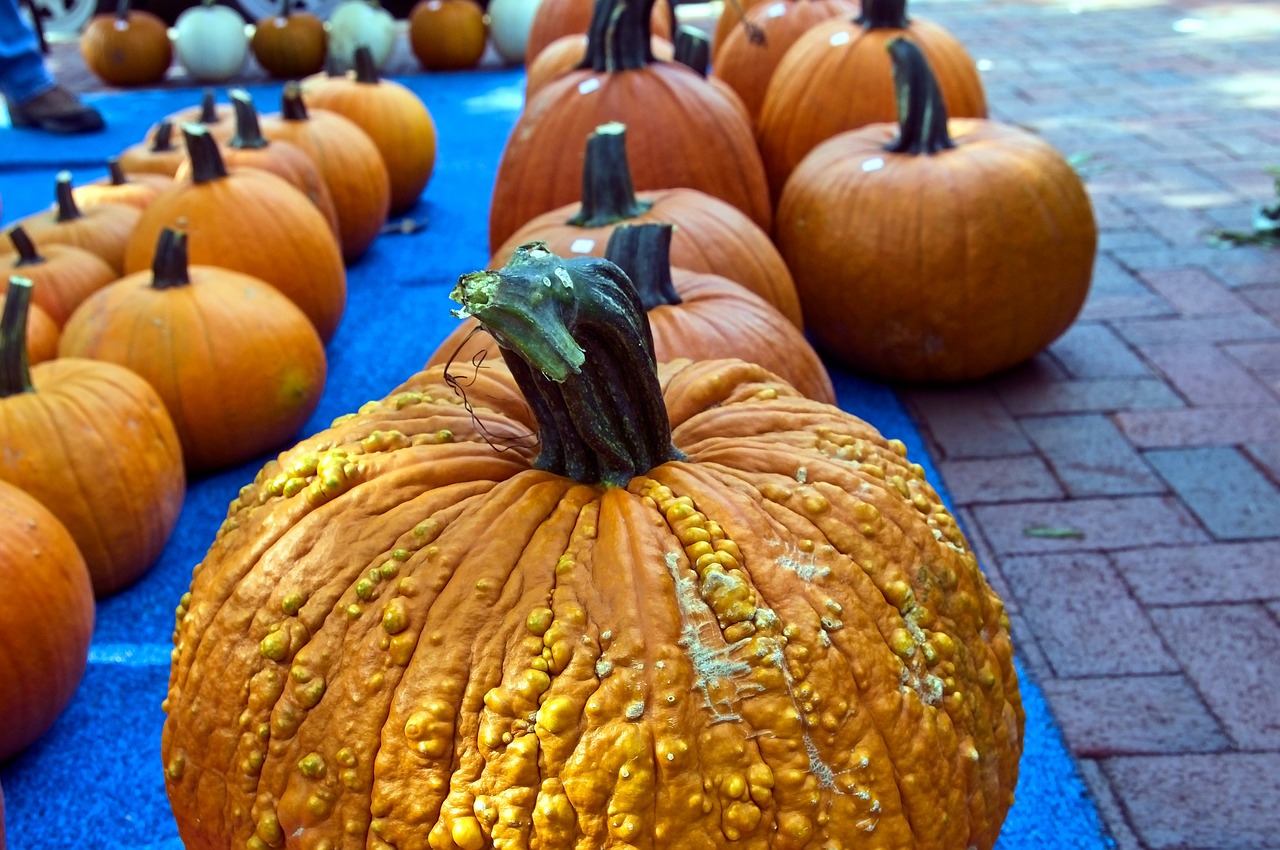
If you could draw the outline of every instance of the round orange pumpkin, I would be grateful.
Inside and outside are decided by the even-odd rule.
[[[241,491],[178,607],[162,749],[168,794],[182,841],[190,850],[284,841],[302,832],[309,842],[443,848],[645,846],[707,849],[829,847],[869,833],[878,846],[922,850],[991,849],[1014,796],[1024,721],[1005,614],[957,524],[905,449],[853,415],[808,399],[760,367],[733,360],[681,362],[655,369],[647,321],[633,289],[611,263],[531,252],[503,270],[463,276],[453,296],[504,344],[509,378],[496,363],[460,389],[432,369],[281,455]]]
[[[0,326],[0,446],[0,479],[27,491],[56,515],[74,539],[88,567],[95,594],[101,597],[126,587],[146,572],[158,557],[175,526],[185,494],[186,480],[178,437],[162,400],[143,378],[119,365],[78,358],[58,358],[28,367],[24,339],[30,280],[12,277]]]
[[[201,101],[195,106],[182,108],[165,116],[160,122],[167,121],[179,129],[188,124],[201,124],[208,134],[221,143],[231,138],[235,131],[235,120],[234,107],[229,103],[218,103],[215,88],[206,87],[202,90]]]
[[[1045,140],[1018,127],[981,119],[947,119],[939,88],[920,49],[903,38],[890,44],[904,110],[899,124],[879,124],[840,134],[815,148],[792,174],[780,202],[776,240],[792,271],[810,329],[820,349],[853,368],[890,380],[942,382],[972,380],[1008,368],[1043,350],[1071,324],[1086,300],[1098,238],[1088,194],[1070,164]]]
[[[262,279],[289,297],[308,316],[324,341],[333,337],[346,307],[346,277],[339,246],[329,223],[308,197],[280,177],[257,168],[226,169],[216,143],[201,126],[189,125],[185,130],[191,163],[191,177],[159,196],[144,212],[132,234],[126,254],[126,273],[149,270],[162,229],[179,226],[187,232],[192,248],[190,261],[204,265],[215,265]]]
[[[120,168],[127,174],[151,173],[172,177],[185,158],[185,151],[179,146],[173,144],[173,122],[166,120],[160,122],[150,131],[146,140],[126,148],[119,155]]]
[[[324,346],[307,316],[285,295],[257,278],[215,266],[188,266],[185,234],[166,228],[159,238],[152,270],[127,276],[94,294],[78,308],[64,327],[59,355],[110,361],[135,371],[155,388],[173,417],[188,470],[205,472],[240,463],[279,447],[295,435],[318,405],[327,372]]]
[[[165,75],[172,61],[172,49],[166,24],[161,18],[147,11],[132,8],[131,0],[118,0],[114,14],[97,14],[86,24],[79,37],[80,52],[87,68],[98,77],[110,85],[123,87],[148,85],[160,81]]]
[[[484,53],[487,42],[487,28],[484,9],[474,0],[418,0],[411,9],[408,18],[408,34],[411,51],[425,70],[437,71],[470,69],[477,65]]]
[[[635,193],[627,159],[624,125],[615,122],[598,127],[588,139],[583,164],[581,202],[569,204],[535,217],[515,232],[493,254],[489,266],[496,269],[507,262],[519,246],[532,241],[544,241],[552,252],[565,256],[603,256],[611,232],[620,225],[663,221],[675,225],[671,248],[671,264],[695,272],[705,272],[731,279],[770,303],[799,328],[803,325],[799,299],[788,268],[768,235],[737,208],[699,190],[684,188],[660,189]]]
[[[777,200],[789,174],[810,150],[837,133],[874,123],[893,122],[898,118],[892,67],[885,48],[892,39],[906,36],[919,45],[935,70],[950,116],[984,118],[987,114],[985,96],[977,65],[961,43],[943,27],[926,19],[906,16],[906,0],[864,0],[861,15],[854,19],[842,16],[813,26],[794,42],[772,73],[757,120],[757,135],[773,198]]]
[[[74,245],[50,244],[38,250],[21,225],[14,225],[8,232],[9,239],[14,248],[14,253],[0,255],[0,275],[16,274],[32,280],[34,284],[33,303],[47,313],[58,327],[62,326],[76,306],[92,293],[118,278],[118,274],[100,257]]]
[[[63,171],[56,174],[55,203],[50,210],[25,217],[18,221],[36,245],[43,250],[52,245],[69,245],[81,248],[99,257],[118,274],[123,271],[125,250],[130,236],[140,217],[142,211],[135,206],[111,202],[99,202],[81,207],[74,198],[71,172]]]
[[[307,12],[294,9],[294,0],[281,0],[279,14],[258,19],[250,44],[255,59],[274,79],[295,80],[322,71],[327,53],[327,33],[320,18]]]
[[[85,670],[94,625],[95,601],[86,564],[70,533],[44,505],[19,488],[0,479],[0,680],[6,683],[0,691],[0,763],[17,754],[39,739],[53,724],[73,696]],[[0,800],[0,848],[3,848],[3,804]]]
[[[307,88],[307,101],[312,106],[342,115],[366,132],[375,145],[386,166],[390,183],[390,213],[403,213],[416,204],[430,179],[436,159],[437,135],[432,116],[420,97],[405,85],[380,77],[369,48],[362,46],[355,49],[355,70],[351,76],[326,77]]]

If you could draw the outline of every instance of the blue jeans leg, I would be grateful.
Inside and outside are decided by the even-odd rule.
[[[35,34],[26,20],[20,13],[17,0],[0,0],[0,91],[13,103],[23,103],[55,86],[55,81],[45,65]]]

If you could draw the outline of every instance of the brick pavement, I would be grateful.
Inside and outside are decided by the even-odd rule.
[[[1280,159],[1280,2],[1202,3],[1179,0],[913,0],[913,12],[947,25],[980,61],[994,117],[1037,130],[1080,164],[1102,232],[1093,288],[1080,320],[1046,353],[1010,373],[960,388],[905,388],[901,395],[921,427],[965,528],[1011,612],[1017,645],[1030,675],[1041,685],[1119,850],[1279,850],[1280,835],[1280,250],[1213,248],[1205,237],[1211,228],[1247,229],[1254,205],[1272,200],[1273,181],[1263,170]],[[55,45],[52,64],[74,89],[96,88],[69,45]],[[401,48],[389,72],[412,73],[414,62]]]

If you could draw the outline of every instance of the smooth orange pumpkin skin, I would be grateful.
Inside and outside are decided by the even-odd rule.
[[[898,120],[890,56],[885,46],[894,38],[905,37],[919,46],[934,72],[950,117],[986,118],[987,114],[985,95],[977,65],[959,41],[940,25],[915,16],[906,28],[866,29],[845,16],[814,25],[797,39],[778,64],[771,77],[757,118],[757,137],[773,197],[777,201],[788,176],[809,151],[835,134],[871,124]],[[833,40],[846,39],[840,47],[832,47]],[[856,87],[856,97],[849,94]]]
[[[41,737],[52,725],[73,696],[85,670],[94,624],[95,602],[88,570],[71,534],[43,504],[19,488],[0,479],[0,641],[0,680],[6,683],[0,691],[0,763],[17,754]],[[3,800],[0,796],[0,850],[4,847]]]
[[[713,67],[718,57],[719,51],[731,33],[742,28],[742,19],[729,2],[725,3],[711,31],[711,57]],[[745,13],[749,13],[752,9],[769,0],[739,0],[739,5]]]
[[[660,370],[675,445],[687,455],[635,477],[625,489],[588,486],[530,468],[530,421],[522,398],[496,364],[466,387],[469,409],[434,369],[280,456],[240,492],[179,609],[162,745],[168,795],[188,850],[237,847],[254,833],[362,843],[377,837],[396,847],[604,847],[622,843],[706,850],[824,846],[870,829],[879,846],[937,850],[993,846],[1016,782],[1023,718],[1005,615],[954,520],[902,447],[852,415],[805,398],[759,367],[731,360],[670,364]]]
[[[323,21],[317,16],[301,11],[293,11],[284,17],[277,15],[259,19],[250,42],[250,47],[257,62],[275,79],[298,79],[322,71],[324,64],[328,40]]]
[[[540,214],[579,199],[586,140],[600,125],[616,121],[627,125],[626,151],[635,189],[644,190],[681,186],[700,190],[736,206],[767,233],[773,214],[767,184],[749,121],[733,93],[715,87],[697,73],[675,62],[653,62],[642,68],[615,73],[574,70],[548,83],[527,106],[513,128],[499,163],[491,205],[489,232],[491,254],[525,223]]]
[[[462,70],[475,67],[483,56],[487,41],[487,27],[484,10],[475,0],[420,0],[411,9],[408,18],[408,34],[411,51],[425,70]]]
[[[143,209],[162,191],[171,185],[172,179],[164,175],[140,173],[126,176],[125,183],[113,184],[106,178],[79,186],[73,189],[72,194],[77,204],[84,208],[100,203],[117,203]]]
[[[584,34],[589,31],[594,3],[590,0],[541,0],[532,20],[525,51],[526,65],[535,60],[542,50],[561,37],[572,34]],[[657,0],[653,5],[649,20],[652,33],[670,41],[672,37],[670,8],[666,0]]]
[[[889,380],[947,382],[975,379],[1011,367],[1049,346],[1077,317],[1089,290],[1098,237],[1087,191],[1069,163],[1046,141],[1017,127],[979,119],[952,119],[947,125],[957,147],[931,155],[888,154],[883,147],[898,135],[898,124],[881,124],[842,134],[820,145],[798,166],[780,200],[776,240],[794,275],[810,330],[820,348],[849,366]],[[884,167],[864,172],[863,162],[880,159]]]
[[[27,232],[43,254],[52,245],[69,245],[83,249],[100,257],[118,276],[124,271],[126,246],[142,212],[138,207],[112,202],[103,202],[84,207],[80,217],[59,222],[56,209],[25,217],[18,222]]]
[[[58,344],[60,336],[60,329],[47,312],[33,303],[28,310],[26,337],[28,363],[32,365],[53,359],[58,355]],[[0,299],[4,296],[7,285],[0,282]]]
[[[119,277],[118,273],[102,258],[82,248],[54,243],[40,246],[38,250],[44,262],[19,265],[21,258],[16,252],[0,255],[0,290],[6,290],[9,275],[14,274],[33,280],[32,304],[46,312],[58,327],[62,326],[76,307],[91,294]]]
[[[11,449],[0,454],[0,479],[21,487],[48,507],[70,531],[88,566],[96,596],[104,596],[128,586],[148,570],[159,555],[173,530],[185,495],[186,480],[179,439],[164,404],[153,388],[134,372],[114,364],[78,358],[59,358],[30,367],[35,391],[0,398],[0,444]]]
[[[530,100],[550,82],[563,74],[575,69],[584,59],[588,41],[586,33],[572,33],[556,39],[546,46],[530,61],[526,63],[526,103]],[[655,34],[651,39],[651,49],[656,59],[670,62],[674,56],[674,46],[669,40]]]
[[[145,210],[130,238],[125,259],[125,271],[130,274],[150,269],[159,234],[166,227],[178,227],[188,233],[191,264],[218,266],[260,278],[288,296],[309,317],[323,340],[328,341],[336,331],[346,306],[346,274],[338,244],[330,224],[309,198],[278,176],[252,167],[229,171],[227,177],[199,183],[183,181],[161,195]]]
[[[216,266],[190,266],[190,284],[163,289],[154,288],[149,270],[127,276],[89,297],[64,326],[59,355],[109,361],[134,370],[153,386],[171,413],[189,472],[206,472],[243,462],[280,447],[295,436],[317,406],[324,387],[327,365],[322,341],[307,316],[285,295],[257,278]]]
[[[128,175],[155,174],[172,178],[178,167],[186,160],[186,154],[180,143],[174,144],[174,136],[180,136],[180,132],[175,126],[171,131],[167,147],[157,149],[156,128],[150,129],[145,140],[126,147],[119,153],[118,158],[122,170]]]
[[[519,246],[532,241],[545,241],[552,252],[565,257],[585,255],[603,257],[611,232],[623,224],[668,223],[675,225],[671,243],[671,265],[692,271],[716,274],[736,282],[773,305],[798,328],[803,326],[800,304],[791,274],[769,236],[736,207],[695,189],[675,188],[635,193],[639,200],[652,203],[648,210],[635,217],[604,226],[582,227],[568,223],[580,208],[576,202],[537,216],[520,228],[494,252],[488,267],[500,269]]]
[[[97,14],[86,24],[79,37],[81,55],[90,71],[110,85],[124,87],[153,84],[163,78],[172,62],[172,49],[168,34],[168,27],[161,18],[145,10],[130,9],[123,23],[116,14]]]

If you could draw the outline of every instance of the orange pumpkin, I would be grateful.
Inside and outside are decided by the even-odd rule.
[[[591,29],[596,3],[592,0],[542,0],[538,4],[531,23],[525,49],[526,64],[534,60],[551,43],[565,35],[585,34]],[[667,0],[651,1],[648,20],[651,32],[668,41],[672,41],[672,12]]]
[[[173,144],[173,123],[168,120],[160,121],[148,134],[147,140],[125,148],[119,155],[120,168],[127,174],[138,174],[151,173],[172,177],[185,158],[185,151],[180,147]]]
[[[477,65],[484,53],[487,42],[487,28],[484,9],[474,0],[418,0],[411,9],[408,18],[408,35],[411,50],[424,70],[436,71],[469,69]]]
[[[99,202],[81,208],[74,197],[71,173],[63,171],[56,174],[55,203],[50,210],[22,218],[18,221],[36,245],[43,249],[53,245],[69,245],[81,248],[100,257],[118,274],[123,270],[125,249],[130,236],[140,217],[142,211],[135,206],[110,202]]]
[[[0,254],[0,275],[6,279],[12,273],[32,280],[34,284],[33,303],[47,313],[60,329],[74,309],[89,295],[120,276],[101,257],[71,245],[50,244],[38,250],[21,225],[14,225],[6,234],[14,248],[13,254]]]
[[[794,275],[811,332],[820,348],[849,366],[889,380],[947,382],[975,379],[1008,368],[1043,350],[1071,324],[1086,300],[1098,238],[1088,195],[1071,165],[1045,140],[1020,128],[982,119],[947,119],[945,104],[921,49],[903,38],[890,44],[903,111],[899,124],[879,124],[838,135],[812,150],[789,179],[779,207],[777,242]]]
[[[276,842],[301,832],[316,843],[446,848],[831,847],[862,835],[888,848],[991,850],[1012,800],[1022,745],[1023,717],[1006,616],[956,522],[905,449],[850,413],[805,398],[761,367],[734,360],[684,361],[655,369],[645,314],[624,276],[600,260],[561,261],[531,252],[502,271],[464,275],[453,296],[503,343],[511,378],[496,364],[456,391],[439,370],[429,370],[271,461],[237,497],[178,608],[162,747],[167,789],[181,839],[190,850]]]
[[[0,479],[26,491],[53,512],[71,534],[88,567],[95,594],[101,597],[126,587],[146,572],[158,557],[177,522],[186,486],[181,450],[172,422],[157,392],[138,374],[114,364],[77,358],[58,358],[28,367],[24,337],[31,282],[24,278],[12,277],[0,326],[0,446]]]
[[[308,103],[314,107],[343,115],[365,131],[374,143],[386,166],[390,182],[390,213],[402,213],[415,205],[430,180],[436,159],[437,137],[434,121],[423,101],[407,86],[380,77],[369,48],[356,47],[354,75],[327,78],[316,81],[307,91]]]
[[[141,173],[130,175],[123,170],[118,157],[111,157],[107,159],[108,174],[105,179],[89,183],[73,188],[72,193],[78,206],[87,207],[99,203],[118,203],[143,209],[163,190],[172,184],[172,178],[164,175]]]
[[[735,205],[767,232],[772,214],[767,184],[749,121],[738,100],[681,64],[653,61],[648,19],[653,0],[638,4],[614,0],[602,0],[596,10],[583,69],[569,72],[547,85],[526,107],[509,136],[498,167],[490,210],[489,235],[491,253],[522,225],[538,214],[577,200],[582,169],[581,148],[565,150],[565,140],[582,139],[601,124],[616,120],[628,125],[628,154],[635,187],[644,190],[679,186],[698,189]]]
[[[217,102],[215,89],[207,87],[202,90],[201,100],[198,105],[177,110],[164,117],[161,122],[167,121],[180,128],[188,124],[200,124],[215,139],[221,143],[230,139],[235,134],[235,119],[234,108],[231,104]]]
[[[184,129],[191,162],[191,177],[162,194],[144,212],[131,237],[126,254],[126,272],[133,273],[150,269],[161,231],[167,227],[182,227],[190,237],[192,263],[222,267],[261,279],[287,295],[309,317],[323,340],[333,337],[346,306],[346,278],[342,258],[330,224],[307,196],[278,176],[256,168],[226,169],[215,141],[200,125],[189,125]]]
[[[0,679],[6,683],[0,691],[0,762],[9,759],[39,739],[53,724],[74,695],[86,667],[95,618],[95,601],[87,567],[70,533],[46,507],[19,488],[0,479]],[[0,850],[4,847],[3,804],[0,799]]]
[[[746,15],[754,8],[768,0],[725,0],[719,14],[711,31],[711,46],[712,58],[718,61],[719,51],[731,33],[736,30],[746,27]]]
[[[79,307],[64,327],[59,355],[110,361],[135,371],[155,388],[173,417],[189,471],[210,471],[242,462],[281,446],[296,434],[317,406],[325,382],[326,360],[323,345],[307,316],[282,293],[257,278],[214,266],[188,266],[185,234],[166,228],[159,238],[152,271],[130,275],[97,292]]]
[[[898,118],[892,68],[885,45],[903,35],[917,43],[936,72],[950,116],[986,118],[987,110],[983,87],[976,64],[960,42],[945,29],[927,19],[906,17],[906,0],[864,0],[862,14],[856,19],[841,17],[813,26],[794,42],[771,76],[758,117],[757,136],[775,202],[792,170],[815,145],[838,133],[873,123],[893,122]]]
[[[561,36],[543,48],[534,59],[526,63],[525,98],[527,103],[551,81],[579,67],[584,58],[589,40],[584,32]],[[655,59],[662,61],[674,60],[674,45],[662,36],[654,35],[651,39],[651,49]]]
[[[281,113],[260,117],[261,130],[269,139],[289,142],[300,148],[312,158],[324,179],[333,200],[338,219],[341,250],[344,261],[353,262],[365,252],[379,234],[388,217],[391,198],[391,185],[386,165],[375,143],[358,125],[338,113],[323,109],[308,110],[303,99],[301,87],[294,81],[284,85]]]
[[[131,8],[131,0],[118,0],[115,14],[95,14],[80,32],[79,45],[81,54],[87,68],[107,84],[124,87],[149,85],[160,81],[165,75],[172,61],[172,49],[165,21],[150,12]]]
[[[768,235],[736,207],[698,190],[683,188],[660,189],[636,193],[632,184],[625,142],[626,128],[618,122],[599,126],[588,139],[583,164],[581,202],[569,204],[535,217],[515,232],[493,254],[489,266],[496,269],[507,262],[519,246],[532,241],[544,241],[552,252],[565,256],[603,256],[611,232],[620,225],[663,221],[675,225],[671,248],[671,264],[691,271],[712,273],[732,280],[769,302],[798,328],[803,326],[799,300],[790,272]]]
[[[250,44],[255,59],[274,79],[295,80],[323,70],[327,51],[327,36],[323,21],[319,17],[304,11],[295,10],[293,0],[281,0],[279,14],[258,19]]]

